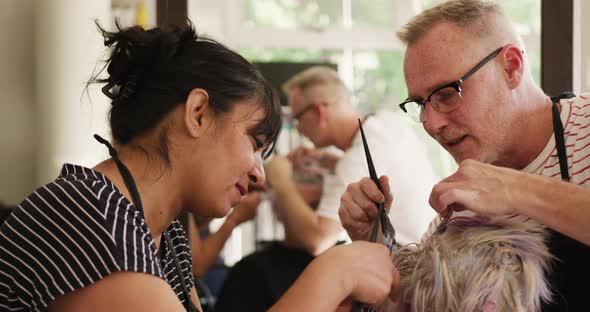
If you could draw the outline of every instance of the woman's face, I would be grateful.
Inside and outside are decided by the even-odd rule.
[[[267,144],[267,138],[263,135],[253,135],[253,129],[265,118],[265,112],[255,100],[245,100],[235,104],[233,110],[227,113],[213,117],[210,126],[205,128],[202,137],[195,142],[199,147],[189,157],[191,173],[187,178],[188,182],[189,202],[190,210],[197,214],[202,216],[221,217],[226,215],[232,207],[236,206],[253,186],[262,187],[265,181],[261,155]]]

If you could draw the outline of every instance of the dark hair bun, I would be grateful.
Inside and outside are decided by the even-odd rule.
[[[256,68],[241,56],[214,40],[203,36],[198,36],[191,23],[187,20],[186,24],[155,28],[146,30],[138,26],[123,28],[117,23],[115,31],[109,32],[96,23],[104,39],[104,44],[111,49],[105,65],[109,77],[99,78],[100,72],[94,75],[89,83],[107,83],[102,89],[104,94],[113,100],[109,118],[113,137],[118,144],[125,144],[149,130],[156,128],[166,115],[186,100],[192,89],[199,88],[208,92],[210,107],[217,113],[229,112],[235,103],[245,99],[256,99],[267,114],[266,118],[254,130],[254,134],[264,134],[270,142],[274,142],[280,130],[280,108],[274,97],[272,88]],[[161,149],[164,156],[167,149],[163,146]]]
[[[102,91],[113,100],[113,105],[128,101],[137,90],[143,76],[148,72],[159,66],[165,66],[181,49],[183,44],[189,42],[198,40],[196,33],[190,24],[184,27],[173,25],[169,26],[166,30],[155,28],[147,31],[139,26],[123,28],[116,22],[117,31],[110,32],[96,24],[104,38],[105,46],[112,48],[111,56],[107,59],[108,64],[107,71],[109,75],[108,79],[97,80],[97,82],[106,82],[107,86]],[[118,92],[114,94],[111,90],[115,87]]]

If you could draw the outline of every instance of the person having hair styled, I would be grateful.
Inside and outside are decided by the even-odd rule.
[[[90,83],[106,83],[102,90],[113,101],[109,116],[114,145],[96,135],[97,140],[108,148],[111,157],[92,168],[65,163],[59,176],[52,182],[37,189],[16,208],[0,229],[0,311],[200,311],[191,273],[191,255],[184,230],[175,218],[184,210],[206,217],[223,217],[241,201],[251,187],[265,183],[262,159],[271,153],[281,127],[280,106],[270,86],[256,69],[242,57],[213,40],[197,35],[190,25],[145,30],[138,26],[109,32],[99,27],[111,52],[106,65],[108,75],[106,79],[93,78]],[[333,249],[315,261],[273,309],[284,311],[294,310],[318,311],[333,310],[347,298],[376,303],[383,300],[394,283],[394,270],[385,247],[366,242]]]

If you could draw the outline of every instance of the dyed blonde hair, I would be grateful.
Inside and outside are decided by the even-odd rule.
[[[495,311],[539,311],[541,302],[550,300],[551,294],[545,278],[551,256],[545,244],[547,235],[544,227],[531,220],[524,222],[520,219],[514,218],[486,221],[476,218],[457,217],[451,220],[442,232],[436,232],[427,237],[422,243],[405,246],[394,253],[395,264],[400,273],[401,306],[412,311],[440,312],[463,311],[482,311],[487,304],[495,304]]]
[[[434,7],[423,11],[414,17],[404,26],[397,33],[398,38],[407,45],[411,45],[425,36],[432,27],[441,22],[451,22],[471,32],[475,38],[486,39],[493,36],[498,36],[506,39],[498,44],[514,43],[524,48],[522,40],[517,34],[512,24],[505,15],[502,8],[494,1],[480,0],[450,0],[442,3]]]
[[[313,66],[295,75],[282,85],[282,89],[287,94],[296,89],[300,91],[308,102],[321,100],[331,105],[335,104],[340,106],[349,104],[351,95],[349,90],[341,79],[336,71],[326,66]]]

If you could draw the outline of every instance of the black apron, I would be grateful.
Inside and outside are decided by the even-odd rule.
[[[107,146],[110,155],[116,163],[118,169],[131,195],[137,209],[143,211],[143,208],[141,200],[137,187],[131,174],[127,167],[122,163],[118,156],[117,152],[108,141],[105,140],[101,137],[95,134],[94,136],[97,141]],[[198,312],[199,310],[193,303],[190,298],[190,293],[186,284],[184,275],[180,266],[176,252],[176,251],[166,230],[162,234],[166,241],[166,246],[170,249],[178,276],[182,287],[183,294],[184,300],[184,306],[188,312]]]
[[[547,244],[550,252],[556,258],[553,262],[551,268],[548,278],[553,295],[552,302],[543,304],[541,308],[542,312],[573,311],[588,311],[587,299],[590,288],[589,282],[590,278],[590,247],[580,242],[551,229],[549,229],[550,236]],[[552,110],[553,114],[553,126],[562,180],[568,182],[570,181],[565,143],[564,130],[559,111],[558,104],[561,99],[573,98],[575,95],[571,93],[563,93],[557,96],[551,97],[553,104]]]

